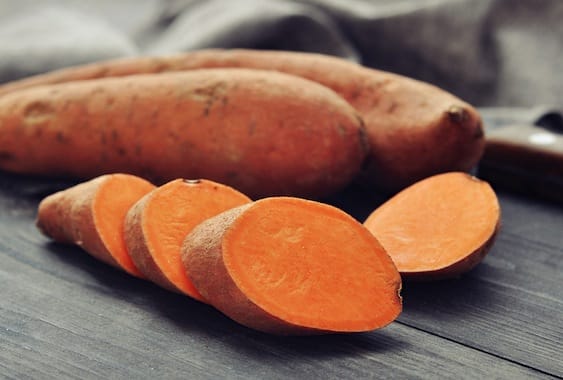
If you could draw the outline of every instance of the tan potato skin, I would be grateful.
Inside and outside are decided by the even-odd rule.
[[[150,193],[135,203],[129,211],[126,216],[124,228],[124,235],[127,247],[133,261],[139,270],[149,279],[160,286],[168,290],[178,293],[182,293],[162,272],[160,268],[153,259],[143,235],[143,212],[145,205],[149,199]]]
[[[209,303],[228,316],[242,325],[267,333],[279,335],[316,335],[332,333],[336,331],[299,325],[283,320],[269,313],[256,304],[244,294],[233,280],[224,262],[223,250],[224,238],[236,224],[238,218],[256,203],[249,203],[226,211],[201,223],[188,234],[182,246],[182,258],[188,276],[200,293]],[[394,285],[397,291],[396,298],[388,301],[398,305],[397,314],[402,310],[400,294],[401,282],[398,272]],[[381,324],[378,328],[385,326]]]
[[[232,319],[245,326],[250,326],[255,329],[263,332],[280,335],[312,335],[324,333],[323,331],[290,324],[271,315],[257,306],[244,295],[230,277],[222,259],[221,247],[224,234],[228,231],[230,226],[236,219],[240,215],[253,204],[249,204],[234,208],[202,223],[193,230],[185,241],[182,249],[184,262],[189,270],[188,275],[202,296],[219,310],[227,314]]]
[[[89,181],[81,183],[73,187],[55,193],[42,200],[39,205],[36,225],[43,234],[60,243],[75,244],[82,248],[94,257],[117,268],[122,268],[108,250],[97,232],[91,206],[98,188],[111,176],[105,175]]]
[[[457,278],[477,266],[485,257],[493,246],[501,226],[500,220],[491,236],[491,237],[479,248],[461,260],[446,267],[431,271],[409,272],[401,272],[401,277],[407,281],[433,281]]]
[[[142,75],[72,82],[49,86],[40,86],[19,91],[0,97],[0,169],[33,174],[87,178],[113,172],[125,172],[147,178],[156,183],[162,183],[177,178],[206,178],[229,185],[253,198],[274,195],[289,195],[318,198],[335,192],[348,184],[359,172],[368,150],[364,127],[355,110],[332,90],[309,80],[281,73],[240,69],[215,69],[153,75]]]
[[[361,180],[385,192],[395,192],[423,178],[446,171],[467,171],[477,163],[484,151],[484,135],[480,116],[472,106],[452,95],[432,85],[391,73],[367,68],[339,58],[319,54],[277,51],[242,50],[205,50],[164,57],[146,57],[115,60],[56,71],[0,86],[0,95],[26,87],[47,83],[54,83],[111,76],[124,76],[136,73],[150,73],[198,69],[212,67],[239,67],[280,71],[312,80],[333,89],[358,110],[365,122],[370,144],[372,148],[368,164]]]
[[[161,287],[181,294],[185,293],[193,298],[205,302],[199,295],[183,290],[171,281],[163,272],[153,255],[155,248],[151,239],[147,238],[148,230],[155,221],[149,217],[147,210],[147,206],[158,194],[158,188],[154,191],[147,194],[133,205],[129,210],[125,218],[124,229],[124,236],[127,247],[131,257],[136,266],[145,277]],[[252,201],[242,194],[238,194],[234,190],[220,184],[205,180],[192,180],[178,179],[168,183],[174,187],[179,181],[180,183],[191,182],[188,188],[197,189],[202,192],[211,189],[217,189],[217,191],[229,192],[233,193],[232,197],[237,197],[236,205]],[[188,212],[189,225],[185,225],[185,234],[188,234],[191,229],[198,223],[201,218],[207,218],[214,215],[210,212],[205,216]],[[188,210],[192,207],[192,203],[183,203],[186,198],[179,198],[184,200],[181,206],[178,202],[177,205]],[[195,203],[205,204],[209,198],[203,199],[201,197],[196,201],[192,201]],[[178,223],[170,220],[169,219],[167,223]],[[217,200],[218,196],[216,192],[214,196]],[[195,195],[192,191],[190,198]],[[232,208],[236,204],[233,202]]]

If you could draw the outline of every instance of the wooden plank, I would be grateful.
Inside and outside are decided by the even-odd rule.
[[[502,194],[501,201],[503,212],[503,228],[493,249],[483,262],[475,270],[459,279],[434,283],[405,283],[403,293],[405,309],[399,320],[407,325],[419,328],[501,357],[527,365],[557,376],[563,376],[563,233],[563,211],[557,206]]]
[[[29,239],[18,250],[6,246],[7,231],[3,229],[1,251],[3,265],[0,274],[0,285],[4,290],[0,302],[0,339],[4,342],[0,351],[3,374],[16,378],[60,379],[65,378],[170,378],[233,378],[248,379],[327,378],[331,379],[388,377],[399,378],[477,378],[488,377],[512,379],[525,378],[550,378],[531,369],[397,323],[372,333],[315,337],[282,338],[254,332],[232,322],[210,307],[161,289],[113,269],[87,256],[80,250],[51,245],[44,249],[43,244],[31,245],[31,241],[41,242],[42,237]]]
[[[515,362],[519,362],[559,377],[563,376],[563,205],[542,201],[536,198],[527,198],[498,191],[502,212],[502,229],[491,252],[477,268],[460,279],[430,283],[405,283],[403,287],[404,311],[398,320],[402,323],[453,340]],[[384,199],[375,195],[356,190],[345,194],[344,199],[336,199],[334,203],[352,213],[358,220],[363,221]]]
[[[360,377],[427,378],[448,377],[471,378],[491,377],[513,379],[559,375],[561,363],[561,327],[560,256],[560,217],[550,207],[503,196],[505,227],[492,253],[478,269],[460,280],[425,284],[404,284],[405,311],[398,322],[374,333],[300,338],[278,338],[251,331],[235,324],[211,308],[129,276],[91,258],[78,249],[49,243],[33,226],[36,204],[43,195],[65,184],[0,175],[0,287],[4,290],[0,302],[0,370],[7,378],[218,378],[343,378]],[[363,198],[363,202],[343,202],[360,220],[379,200]]]

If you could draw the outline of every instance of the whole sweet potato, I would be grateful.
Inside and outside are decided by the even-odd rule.
[[[355,110],[333,91],[317,83],[295,76],[268,71],[237,69],[211,69],[153,75],[141,75],[40,86],[14,92],[0,97],[0,169],[18,172],[87,178],[110,172],[123,172],[138,175],[159,183],[178,178],[206,178],[227,184],[253,197],[281,194],[315,198],[335,192],[350,182],[359,172],[368,150],[364,127]]]
[[[319,54],[275,51],[231,50],[203,50],[164,57],[142,57],[108,61],[60,70],[0,86],[0,95],[28,87],[48,83],[55,83],[112,76],[124,76],[140,73],[152,73],[218,67],[236,67],[275,70],[310,79],[333,89],[358,110],[366,125],[371,151],[363,176],[364,181],[385,192],[394,192],[428,176],[447,171],[467,171],[477,163],[484,151],[484,137],[480,116],[472,106],[443,90],[426,83],[391,73],[367,68],[339,58]]]

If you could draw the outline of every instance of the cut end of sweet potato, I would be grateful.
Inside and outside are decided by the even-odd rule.
[[[128,174],[117,173],[100,176],[51,195],[42,200],[38,208],[37,226],[43,234],[58,242],[78,245],[91,255],[107,263],[138,277],[143,277],[132,261],[126,248],[123,235],[125,217],[130,207],[139,199],[155,187],[151,183],[139,177]]]
[[[138,277],[144,277],[133,262],[125,244],[124,235],[124,222],[126,214],[133,205],[146,194],[155,188],[153,184],[139,177],[127,174],[118,174],[107,175],[107,178],[100,186],[94,197],[92,205],[94,222],[100,237],[104,245],[118,265],[128,273]]]
[[[392,258],[403,277],[417,279],[438,279],[458,276],[476,266],[485,256],[492,245],[500,225],[500,208],[496,195],[489,184],[465,173],[451,172],[434,176],[421,181],[400,192],[377,209],[367,218],[364,224],[382,244]]]
[[[208,180],[191,180],[177,179],[157,188],[132,207],[126,218],[125,239],[134,262],[145,276],[157,284],[167,289],[186,294],[200,301],[205,301],[186,275],[181,259],[181,246],[186,235],[198,224],[204,220],[231,208],[247,203],[251,201],[247,196],[230,187]]]
[[[402,308],[399,294],[401,279],[392,261],[378,242],[362,225],[340,210],[321,203],[294,198],[276,197],[261,200],[224,213],[201,224],[185,240],[183,256],[189,277],[210,303],[239,323],[258,330],[278,334],[313,334],[333,332],[356,332],[373,330],[385,326],[397,317]]]

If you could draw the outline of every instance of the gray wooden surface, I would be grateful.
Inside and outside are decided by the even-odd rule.
[[[398,320],[381,330],[368,333],[311,337],[274,337],[241,327],[210,307],[169,292],[100,263],[76,248],[51,243],[36,230],[34,221],[37,204],[43,196],[67,184],[0,173],[0,379],[308,379],[409,378],[502,379],[557,378],[563,375],[563,207],[504,193],[499,193],[503,214],[503,228],[493,249],[480,266],[460,279],[428,283],[404,283],[404,311]],[[362,220],[379,201],[353,190],[332,201]]]

